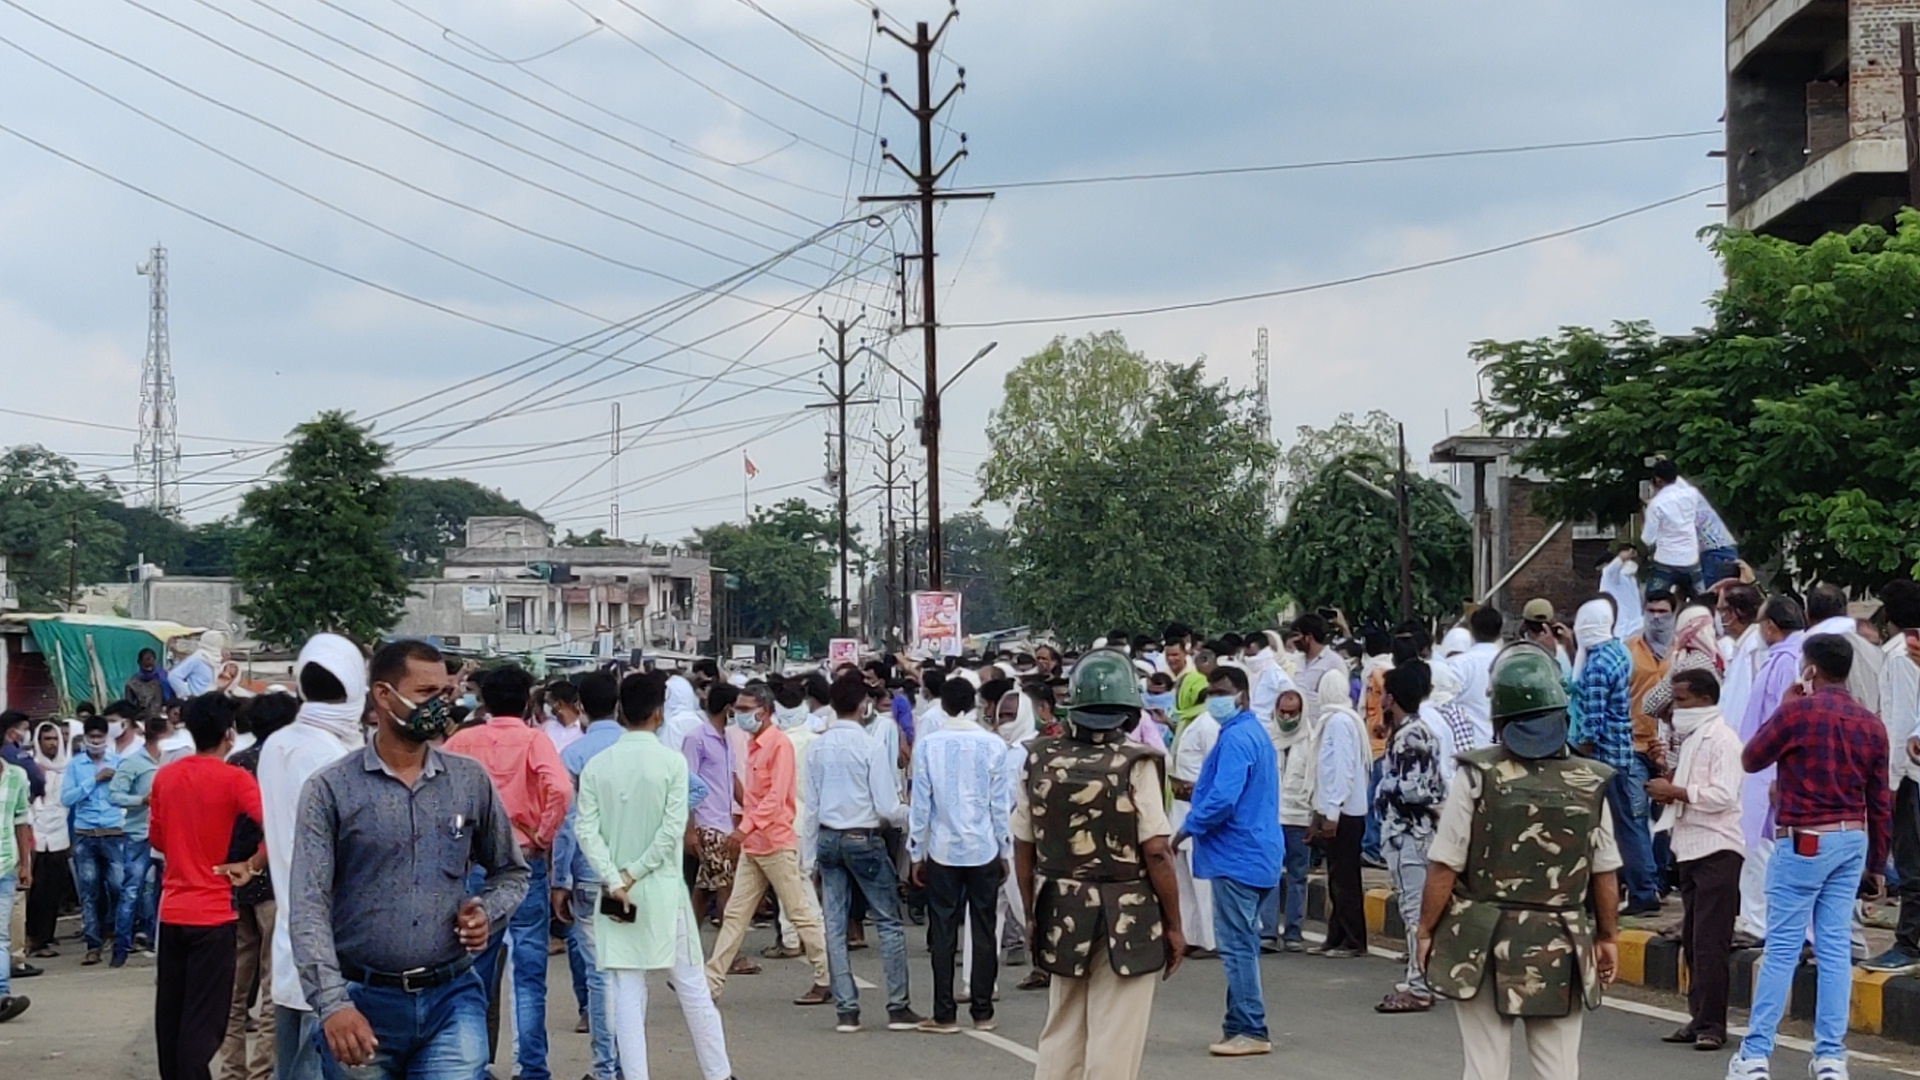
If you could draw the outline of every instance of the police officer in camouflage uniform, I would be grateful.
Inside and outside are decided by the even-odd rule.
[[[1039,1042],[1035,1080],[1133,1080],[1138,1076],[1158,973],[1170,978],[1185,951],[1158,757],[1125,736],[1139,720],[1142,704],[1132,663],[1121,651],[1101,648],[1084,656],[1072,671],[1065,734],[1032,741],[1024,775],[1016,784],[1014,820],[1016,875],[1026,911],[1034,966],[1051,974],[1049,1016]]]
[[[1465,1055],[1464,1080],[1509,1080],[1512,1024],[1523,1021],[1533,1070],[1538,1080],[1577,1080],[1583,1012],[1596,1007],[1615,974],[1619,856],[1604,798],[1609,767],[1569,755],[1566,743],[1568,699],[1555,660],[1537,646],[1523,641],[1508,647],[1493,662],[1490,692],[1497,745],[1463,754],[1431,847],[1418,942],[1426,975],[1438,994],[1455,999]]]

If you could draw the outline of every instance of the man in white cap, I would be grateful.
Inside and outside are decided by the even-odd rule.
[[[257,775],[261,794],[270,873],[276,895],[291,896],[295,827],[303,785],[311,775],[365,744],[362,722],[368,688],[365,656],[355,643],[339,635],[319,634],[308,641],[299,654],[294,673],[303,702],[294,722],[262,746]],[[293,955],[288,919],[275,920],[271,949],[272,992],[275,1008],[275,1077],[279,1080],[320,1080],[324,1072],[316,1038],[319,1024],[303,993]]]

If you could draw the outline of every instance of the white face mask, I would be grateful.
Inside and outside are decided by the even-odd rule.
[[[122,736],[125,730],[125,726],[123,722],[118,720],[109,721],[108,730],[109,742],[117,742]]]

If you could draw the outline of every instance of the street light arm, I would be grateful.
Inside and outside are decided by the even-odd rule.
[[[998,342],[994,340],[981,349],[943,384],[940,389],[940,393],[944,395],[960,377],[964,375],[972,366],[991,352],[997,347]]]

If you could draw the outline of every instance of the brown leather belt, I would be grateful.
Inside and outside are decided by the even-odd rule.
[[[1795,833],[1809,833],[1822,834],[1853,831],[1867,831],[1865,822],[1855,820],[1806,825],[1776,826],[1772,834],[1774,839],[1784,839]]]

